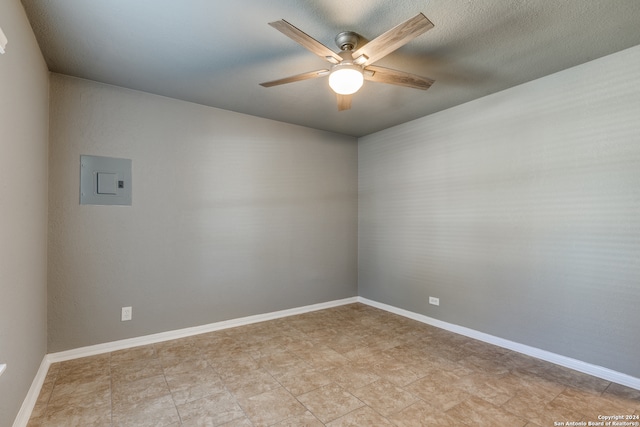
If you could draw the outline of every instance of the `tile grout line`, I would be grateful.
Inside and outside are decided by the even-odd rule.
[[[253,423],[248,416],[245,410],[242,406],[238,400],[237,396],[236,396],[229,390],[227,385],[218,372],[215,368],[216,367],[211,366],[211,364],[208,359],[207,361],[207,365],[211,367],[218,376],[220,379],[226,392],[231,396],[232,396],[236,404],[241,410],[247,420],[253,425],[255,425]],[[230,420],[233,421],[235,420]]]
[[[164,365],[161,358],[158,355],[159,361],[162,371],[163,379],[168,391],[174,405],[174,409],[176,410],[176,414],[178,415],[178,421],[182,426],[183,421],[172,391],[167,379],[166,374],[165,366]],[[158,354],[157,350],[155,345],[152,345],[153,348],[155,353]]]
[[[112,364],[112,352],[110,352],[109,355],[109,368],[110,390],[110,412],[111,426],[113,427],[115,422],[114,421],[113,400],[113,385]]]

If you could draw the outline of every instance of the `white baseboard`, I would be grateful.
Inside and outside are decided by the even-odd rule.
[[[494,336],[468,328],[435,319],[427,316],[361,297],[357,297],[358,302],[377,308],[433,326],[504,348],[543,360],[603,379],[635,389],[640,390],[640,378],[638,378],[603,367],[578,360],[540,349],[515,342]]]
[[[144,345],[152,344],[240,326],[306,313],[358,302],[358,296],[295,308],[223,321],[200,326],[165,332],[74,349],[45,355],[28,393],[14,422],[12,427],[26,427],[38,398],[50,366],[53,363],[76,359]]]
[[[268,313],[250,316],[198,326],[122,340],[53,353],[46,355],[50,363],[65,361],[90,356],[146,345],[182,338],[250,324],[296,315],[358,302],[358,297],[351,297],[345,299],[332,301]]]
[[[606,368],[497,337],[468,328],[445,322],[420,314],[361,297],[353,297],[344,299],[279,311],[223,321],[200,326],[138,337],[48,354],[44,358],[12,427],[26,427],[46,377],[49,367],[53,363],[106,353],[119,350],[177,339],[220,330],[311,312],[358,302],[449,331],[508,349],[616,383],[640,390],[640,379]]]
[[[37,372],[25,399],[13,423],[13,427],[26,427],[33,411],[40,393],[42,387],[46,378],[47,373],[50,366],[50,362],[45,355]]]

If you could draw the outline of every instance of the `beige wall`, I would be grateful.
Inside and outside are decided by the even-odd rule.
[[[640,139],[640,46],[638,46],[448,110],[359,139],[359,295],[482,332],[640,377],[638,326],[640,322]],[[428,305],[428,296],[440,297],[440,307]]]
[[[49,294],[49,352],[57,351],[355,296],[357,292],[357,146],[355,138],[300,127],[55,74],[51,78]],[[79,204],[79,155],[95,155],[133,159],[133,206],[91,206]],[[120,322],[120,312],[122,306],[133,306],[133,321]]]
[[[48,84],[48,72],[20,2],[13,1],[0,1],[0,26],[8,39],[7,52],[0,56],[0,363],[7,363],[7,369],[0,378],[0,427],[10,426],[16,416],[46,352],[47,184]]]

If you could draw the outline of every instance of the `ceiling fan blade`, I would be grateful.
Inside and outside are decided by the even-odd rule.
[[[352,95],[346,95],[336,94],[337,98],[338,111],[342,111],[351,109]]]
[[[435,26],[424,14],[420,13],[412,18],[386,32],[358,49],[353,54],[356,63],[366,66],[375,62],[422,34]]]
[[[364,71],[364,76],[365,80],[383,83],[393,84],[413,88],[424,90],[429,89],[434,82],[434,80],[409,73],[392,69],[372,65],[366,67]]]
[[[318,70],[304,73],[295,75],[272,81],[260,83],[261,86],[266,87],[270,87],[290,83],[310,79],[321,77],[329,74],[329,70],[326,69],[322,70]]]
[[[285,20],[278,21],[272,22],[268,24],[298,43],[313,53],[330,62],[336,64],[342,61],[342,58],[332,50],[327,47]]]

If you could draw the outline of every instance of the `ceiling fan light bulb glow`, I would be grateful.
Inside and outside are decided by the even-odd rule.
[[[329,84],[333,91],[341,95],[349,95],[355,93],[362,87],[364,79],[362,71],[355,67],[340,67],[331,72],[329,79]]]

